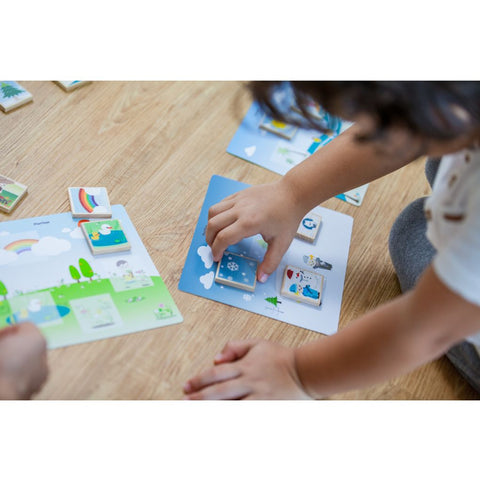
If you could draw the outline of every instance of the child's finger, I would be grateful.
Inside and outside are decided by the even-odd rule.
[[[269,245],[263,260],[258,269],[257,276],[258,280],[263,283],[267,280],[269,275],[270,275],[276,270],[289,246],[292,240],[287,237],[277,237],[269,243]]]
[[[23,322],[20,324],[18,324],[17,334],[21,340],[22,345],[24,345],[26,351],[30,350],[32,352],[39,353],[46,352],[46,340],[44,336],[37,326],[31,322]]]
[[[222,212],[209,219],[205,233],[207,245],[212,245],[219,231],[220,231],[227,227],[236,221],[237,216],[231,208],[227,210]]]
[[[227,197],[227,198],[214,205],[209,208],[208,213],[208,220],[225,211],[231,209],[234,205],[235,204],[234,200],[230,199],[230,197]]]
[[[221,382],[238,377],[240,374],[240,370],[232,363],[216,366],[190,379],[184,384],[183,389],[184,393],[187,394],[198,391],[206,387],[215,383]]]
[[[212,253],[214,261],[219,261],[222,257],[223,253],[229,246],[237,243],[241,240],[247,236],[240,226],[237,224],[240,222],[235,222],[217,233],[213,242],[210,246],[211,246]]]
[[[221,352],[214,357],[214,363],[217,364],[225,363],[229,362],[233,362],[245,356],[252,347],[258,343],[258,340],[240,340],[236,341],[229,341],[224,347]]]
[[[231,380],[219,383],[216,383],[197,392],[193,392],[185,397],[189,400],[229,400],[242,399],[251,394],[251,389],[239,378]]]

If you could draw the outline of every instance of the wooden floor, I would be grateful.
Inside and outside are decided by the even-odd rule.
[[[0,172],[29,186],[29,195],[10,216],[0,214],[1,221],[69,211],[67,187],[77,185],[107,186],[111,201],[125,206],[146,247],[184,317],[181,324],[95,342],[49,351],[50,377],[38,399],[182,399],[182,385],[190,376],[211,365],[213,357],[229,339],[262,337],[294,347],[319,338],[319,334],[181,292],[177,286],[210,177],[215,173],[251,184],[276,181],[278,175],[225,153],[226,148],[251,103],[247,92],[237,82],[97,82],[67,94],[53,82],[19,82],[34,95],[34,102],[8,114],[0,113]],[[366,311],[398,295],[399,288],[388,254],[387,241],[390,228],[398,213],[412,200],[430,192],[423,174],[424,161],[420,159],[401,170],[370,184],[363,205],[357,208],[334,198],[322,205],[353,216],[354,224],[340,323],[340,329]],[[331,397],[335,399],[475,399],[480,398],[457,373],[444,357],[409,374],[380,385]]]

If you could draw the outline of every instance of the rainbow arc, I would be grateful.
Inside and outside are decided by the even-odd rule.
[[[85,210],[89,213],[93,212],[94,208],[98,206],[94,196],[87,193],[84,188],[80,188],[79,191],[79,199],[80,203]]]
[[[27,251],[31,251],[31,247],[35,244],[38,243],[38,239],[21,239],[16,241],[12,242],[4,247],[5,250],[13,252],[19,254],[23,253]]]

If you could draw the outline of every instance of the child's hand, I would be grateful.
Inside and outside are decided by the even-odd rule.
[[[0,330],[0,399],[29,399],[34,393],[38,392],[45,381],[48,374],[46,347],[45,339],[39,330],[34,324],[26,322]]]
[[[245,238],[259,233],[268,244],[268,248],[263,261],[259,266],[257,274],[258,281],[265,282],[270,274],[275,271],[292,240],[305,213],[298,203],[292,190],[287,186],[286,182],[279,181],[275,183],[251,187],[230,196],[210,208],[206,233],[206,240],[212,251],[214,261],[219,261],[227,248]]]
[[[189,380],[184,386],[184,391],[187,399],[194,400],[243,399],[312,399],[305,392],[297,376],[293,350],[271,342],[256,340],[246,340],[227,343],[221,353],[217,355],[214,360],[216,366]]]

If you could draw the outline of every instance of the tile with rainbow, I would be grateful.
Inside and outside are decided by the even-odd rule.
[[[69,187],[68,192],[71,206],[72,216],[75,218],[111,218],[112,214],[111,207],[106,188],[102,187]]]

